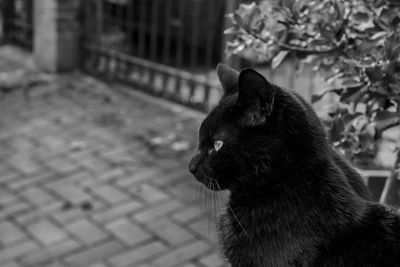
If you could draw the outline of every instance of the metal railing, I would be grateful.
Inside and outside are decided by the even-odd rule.
[[[0,7],[1,13],[0,17],[1,21],[1,41],[4,45],[4,43],[9,43],[17,45],[32,51],[33,43],[33,0],[4,0],[0,2]]]
[[[93,75],[115,79],[135,85],[139,89],[164,97],[199,110],[205,110],[219,99],[219,93],[218,84],[212,74],[217,63],[223,55],[223,34],[225,7],[225,0],[84,0],[83,5],[84,28],[83,55],[83,70]]]

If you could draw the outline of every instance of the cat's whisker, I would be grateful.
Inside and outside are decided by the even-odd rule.
[[[238,223],[241,228],[247,237],[249,238],[249,237],[248,233],[247,233],[242,225],[238,219],[236,215],[230,205],[228,201],[227,206],[228,208],[231,212],[235,219]],[[217,181],[216,182],[218,186],[220,190],[221,187],[219,185]]]
[[[249,236],[240,222],[237,217],[233,210],[229,204],[227,204],[228,209],[230,210],[235,219],[238,223],[241,228],[247,237],[249,238]]]
[[[214,186],[212,181],[210,177],[209,183],[209,187],[211,191],[209,192],[210,200],[210,204],[209,223],[209,233],[212,231],[210,230],[212,226],[213,219],[214,207],[214,199],[213,201],[214,195]]]
[[[209,200],[208,204],[209,204],[207,208],[208,225],[208,229],[209,233],[212,231],[210,230],[213,225],[212,224],[213,211],[212,210],[212,195],[213,186],[211,178],[210,177],[207,181],[207,195]]]
[[[226,234],[226,238],[228,238],[234,235],[234,230],[231,220],[229,220],[227,221],[229,225],[228,226],[228,233]],[[215,180],[216,182],[216,184],[219,190],[221,191],[221,188],[217,180]],[[226,201],[227,204],[226,205],[228,208],[229,203]]]
[[[214,215],[215,202],[214,199],[214,184],[212,180],[210,178],[210,190],[211,190],[210,194],[210,198],[211,204],[210,202],[211,216],[211,221]]]
[[[217,217],[219,212],[220,204],[219,188],[217,184],[217,186],[218,192],[215,192],[215,215],[214,219],[215,221]]]
[[[214,207],[213,222],[217,216],[217,207],[218,209],[217,203],[218,205],[217,198],[217,192],[214,190],[213,193],[213,209]],[[215,181],[213,184],[214,189],[215,189],[217,189],[215,185]]]
[[[199,218],[204,211],[205,209],[205,205],[204,192],[203,194],[204,189],[202,184],[199,184],[198,191],[197,190],[198,195],[198,199],[199,199],[198,203],[199,207],[198,212],[199,212],[198,216]]]
[[[206,194],[205,190],[204,185],[201,185],[200,191],[202,199],[202,211],[204,212],[206,210],[207,206],[207,201]]]

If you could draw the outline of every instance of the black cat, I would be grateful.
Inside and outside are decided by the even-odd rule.
[[[245,69],[239,73],[224,65],[218,65],[217,72],[225,92],[219,103],[200,126],[198,153],[192,158],[189,168],[196,178],[211,190],[229,190],[230,197],[225,214],[221,217],[217,226],[223,253],[233,267],[270,266],[400,266],[400,217],[397,211],[389,207],[370,202],[368,192],[356,171],[329,146],[323,127],[311,106],[298,95],[268,82],[262,75],[251,69]]]

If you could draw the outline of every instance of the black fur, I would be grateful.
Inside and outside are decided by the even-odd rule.
[[[189,168],[196,178],[211,190],[230,190],[230,197],[226,212],[219,220],[218,227],[222,251],[233,267],[245,266],[400,266],[400,216],[395,210],[369,201],[369,193],[356,171],[338,154],[329,145],[322,125],[312,109],[300,96],[270,83],[258,73],[249,69],[243,71],[239,74],[226,66],[220,65],[217,71],[226,93],[217,106],[201,124],[198,153],[192,159]],[[213,149],[213,140],[221,140],[225,143],[218,152]]]

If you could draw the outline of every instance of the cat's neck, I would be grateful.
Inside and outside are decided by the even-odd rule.
[[[340,224],[354,223],[361,215],[365,203],[353,191],[340,169],[338,169],[330,158],[326,158],[308,167],[304,166],[300,171],[292,171],[276,172],[274,175],[278,176],[273,183],[248,190],[243,189],[231,192],[229,204],[232,211],[245,216],[249,215],[257,217],[260,214],[277,218],[281,216],[295,220],[299,220],[312,219],[318,225],[318,219],[322,219],[324,224],[328,219],[333,224],[337,223]],[[309,227],[313,227],[311,223]]]

